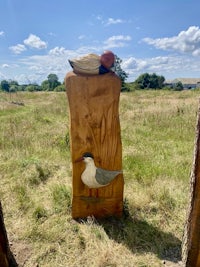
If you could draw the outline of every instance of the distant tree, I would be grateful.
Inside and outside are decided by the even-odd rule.
[[[35,89],[34,85],[30,85],[32,84],[26,86],[26,91],[32,92],[36,90]]]
[[[25,90],[31,92],[36,91],[40,91],[41,89],[39,85],[35,84],[30,84],[28,85],[27,85]]]
[[[121,66],[122,61],[116,54],[115,57],[114,72],[120,77],[122,84],[122,89],[120,90],[125,91],[127,89],[129,88],[126,88],[125,82],[128,77],[128,74],[123,70]]]
[[[142,74],[136,79],[134,83],[139,86],[137,87],[140,89],[142,89],[149,88],[150,86],[150,75],[147,73],[143,73],[145,74]]]
[[[19,85],[17,81],[13,80],[9,80],[8,83],[9,81],[9,91],[10,93],[18,91],[19,87]]]
[[[55,74],[50,74],[47,76],[47,80],[44,80],[41,84],[41,90],[46,91],[52,91],[58,86],[62,84],[58,81],[58,76]]]
[[[18,82],[14,80],[9,80],[9,84],[10,86],[14,85],[15,86],[19,86]]]
[[[65,91],[65,86],[66,85],[62,84],[58,86],[54,89],[54,91],[59,92]]]
[[[9,92],[12,93],[18,91],[18,86],[16,85],[11,85],[9,88]]]
[[[2,80],[0,86],[1,90],[8,92],[15,92],[19,90],[19,85],[17,81],[13,80]]]
[[[49,83],[49,86],[50,90],[54,90],[55,88],[61,84],[58,80],[58,76],[55,74],[49,74],[47,78]]]
[[[9,92],[9,90],[10,86],[8,81],[6,80],[2,80],[1,83],[1,90],[4,91]]]
[[[157,76],[158,80],[158,88],[163,88],[164,86],[165,81],[165,77],[161,75],[162,76]]]
[[[50,91],[50,85],[48,80],[44,80],[41,84],[41,90],[44,91]]]
[[[159,76],[154,73],[151,75],[150,76],[150,88],[159,89],[161,89],[163,87],[165,79],[163,76]]]
[[[182,91],[184,88],[182,82],[178,81],[174,86],[173,89],[176,91]]]
[[[18,87],[18,91],[25,91],[27,86],[26,84],[22,84],[24,85],[19,85]]]
[[[145,73],[143,74],[142,74],[135,80],[135,84],[138,89],[159,89],[163,88],[165,79],[164,76],[159,76],[154,73],[153,74]]]

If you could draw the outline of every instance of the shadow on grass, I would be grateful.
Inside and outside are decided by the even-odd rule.
[[[140,253],[138,254],[146,253],[150,252],[155,254],[162,260],[166,260],[171,261],[175,263],[181,261],[181,241],[177,238],[171,233],[167,233],[152,225],[147,222],[148,221],[135,219],[130,216],[130,214],[126,214],[120,219],[112,217],[103,219],[96,220],[102,226],[109,237],[119,243],[123,244],[130,250],[134,253]]]

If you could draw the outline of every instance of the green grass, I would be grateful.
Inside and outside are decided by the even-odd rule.
[[[102,220],[91,218],[78,222],[71,219],[71,194],[72,190],[70,149],[69,144],[69,117],[67,100],[65,93],[40,92],[34,93],[23,92],[10,96],[1,92],[0,97],[0,197],[4,212],[5,222],[9,238],[12,242],[12,247],[21,266],[31,267],[35,266],[50,267],[58,266],[69,267],[83,266],[106,267],[119,267],[123,266],[132,267],[153,267],[162,266],[164,260],[175,266],[180,259],[181,243],[188,200],[190,171],[192,166],[199,91],[187,91],[177,92],[153,91],[137,91],[121,94],[120,109],[121,132],[123,148],[123,166],[125,183],[124,198],[124,215],[122,219],[109,218]],[[23,102],[24,106],[11,104],[11,101]]]

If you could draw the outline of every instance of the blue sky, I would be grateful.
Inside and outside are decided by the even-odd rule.
[[[57,74],[62,83],[67,72],[72,71],[67,59],[78,57],[90,53],[102,54],[106,50],[112,50],[122,61],[122,67],[129,75],[128,81],[133,81],[140,75],[145,72],[163,75],[167,80],[180,77],[191,78],[200,78],[200,0],[192,0],[103,0],[99,1],[89,0],[48,0],[0,0],[0,80],[5,79],[16,80],[20,83],[40,83],[47,78],[48,74],[53,73]]]

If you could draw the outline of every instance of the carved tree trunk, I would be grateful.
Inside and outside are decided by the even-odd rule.
[[[81,157],[84,152],[91,152],[94,156],[96,166],[109,170],[122,170],[122,150],[118,109],[121,86],[121,80],[114,74],[109,74],[90,76],[85,76],[77,75],[72,72],[67,74],[65,82],[70,110],[70,126],[71,148],[72,165],[73,187],[72,214],[72,218],[81,218],[93,215],[96,217],[101,217],[113,215],[121,216],[123,207],[123,174],[119,175],[111,184],[103,188],[90,190],[87,186],[82,183],[81,179],[81,175],[85,167],[84,163],[73,163],[77,158]]]
[[[197,128],[196,135],[196,141],[194,153],[194,159],[193,166],[191,174],[190,195],[189,206],[186,223],[182,246],[182,253],[183,261],[186,267],[200,267],[200,108],[198,114]]]
[[[10,250],[9,245],[9,244],[5,227],[4,222],[2,209],[1,202],[0,203],[0,267],[16,267],[18,266]]]

